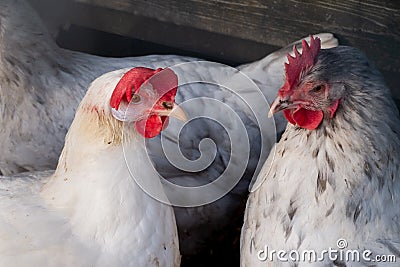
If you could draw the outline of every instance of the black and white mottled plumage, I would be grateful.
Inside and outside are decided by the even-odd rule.
[[[248,199],[241,239],[241,266],[387,266],[395,266],[395,264],[360,261],[361,262],[332,261],[326,255],[322,261],[308,262],[284,262],[277,259],[260,261],[256,254],[267,247],[271,250],[297,251],[316,250],[318,257],[324,249],[338,249],[337,243],[338,239],[345,239],[348,245],[344,250],[372,251],[372,260],[377,254],[395,255],[398,262],[400,255],[400,125],[399,113],[385,84],[381,75],[362,53],[355,48],[341,46],[334,48],[320,51],[316,63],[311,69],[303,73],[298,83],[299,88],[316,81],[326,82],[330,87],[329,91],[321,92],[322,101],[316,102],[312,109],[324,111],[324,119],[316,130],[307,130],[289,123],[280,141],[276,146],[276,153],[270,155]],[[327,108],[340,98],[340,103],[333,119],[327,113]]]

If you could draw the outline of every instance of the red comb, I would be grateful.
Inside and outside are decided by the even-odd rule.
[[[135,94],[142,84],[152,76],[156,73],[162,70],[162,69],[153,70],[153,69],[141,67],[135,67],[124,74],[119,81],[116,86],[113,92],[110,100],[110,104],[112,108],[118,109],[121,102],[123,99],[129,103],[131,100],[133,91]]]
[[[305,40],[302,40],[302,54],[299,53],[295,46],[293,48],[294,54],[293,58],[289,53],[287,56],[289,63],[285,63],[285,67],[286,77],[285,83],[279,91],[279,96],[283,97],[284,96],[291,91],[293,86],[297,85],[300,75],[304,71],[308,69],[314,65],[317,60],[317,56],[320,50],[321,46],[321,42],[318,37],[314,38],[311,34],[310,37],[310,47]]]
[[[118,109],[121,102],[123,100],[130,102],[132,97],[132,93],[137,93],[141,85],[152,77],[155,73],[160,73],[150,80],[154,90],[161,96],[162,101],[173,101],[177,91],[178,79],[176,75],[172,70],[159,68],[155,70],[149,68],[141,67],[135,67],[124,74],[117,84],[112,94],[110,101],[110,106],[113,108]]]
[[[173,102],[177,91],[178,82],[178,78],[174,71],[168,68],[162,69],[160,69],[160,68],[156,70],[157,75],[151,77],[150,81],[149,81],[154,89],[158,94],[160,97],[159,101],[166,101]]]

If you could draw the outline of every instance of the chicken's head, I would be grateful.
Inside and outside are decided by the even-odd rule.
[[[177,91],[178,79],[175,73],[170,69],[163,69],[159,68],[155,70],[142,67],[135,67],[124,74],[117,84],[112,94],[110,101],[113,116],[120,121],[127,121],[134,122],[137,131],[146,138],[151,138],[157,136],[168,124],[168,116],[173,116],[181,120],[186,120],[186,116],[182,109],[173,101]]]
[[[279,89],[278,96],[271,105],[269,116],[279,111],[283,110],[285,118],[292,124],[297,125],[303,128],[311,130],[316,129],[321,123],[324,117],[333,118],[339,105],[340,97],[337,91],[331,90],[331,85],[328,80],[321,78],[318,74],[321,67],[318,63],[318,57],[320,53],[320,39],[310,36],[310,46],[304,39],[302,42],[302,55],[294,46],[294,57],[287,55],[288,61],[285,65],[286,80],[282,88]]]

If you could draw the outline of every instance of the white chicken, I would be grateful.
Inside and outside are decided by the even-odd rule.
[[[136,66],[163,67],[194,59],[186,57],[168,56],[153,56],[133,58],[106,58],[65,50],[58,47],[51,38],[37,14],[25,0],[1,0],[0,5],[0,81],[1,131],[0,146],[2,150],[0,157],[0,172],[4,175],[25,171],[54,169],[63,143],[66,132],[72,120],[78,105],[90,83],[96,78],[105,73],[113,70]]]
[[[44,170],[54,168],[61,150],[65,135],[77,106],[90,82],[102,74],[117,69],[138,66],[153,68],[172,66],[179,63],[192,62],[184,66],[180,65],[175,68],[181,82],[199,80],[226,84],[230,88],[237,88],[240,94],[257,101],[262,98],[255,85],[257,85],[268,100],[272,101],[276,91],[284,82],[283,64],[286,60],[285,55],[291,46],[271,54],[259,61],[238,67],[242,74],[234,69],[222,68],[187,57],[158,55],[132,58],[105,58],[61,49],[53,42],[36,13],[24,0],[1,0],[0,5],[0,122],[2,126],[0,133],[0,172],[4,175],[29,170]],[[213,204],[197,208],[175,208],[180,238],[182,255],[199,253],[199,247],[209,247],[205,244],[209,238],[212,244],[218,245],[215,241],[216,237],[221,235],[220,230],[231,224],[231,217],[240,218],[243,198],[246,194],[249,181],[253,174],[258,172],[257,165],[265,159],[276,138],[276,132],[273,126],[273,121],[265,119],[261,125],[256,124],[253,110],[260,115],[268,111],[265,105],[249,106],[234,93],[217,87],[203,84],[194,84],[181,87],[176,96],[176,102],[182,102],[199,97],[207,97],[221,101],[235,111],[241,120],[234,120],[217,105],[211,105],[206,101],[199,101],[194,105],[188,105],[184,108],[191,117],[202,115],[206,111],[211,114],[215,114],[215,121],[225,122],[225,131],[232,133],[236,132],[240,123],[244,123],[249,138],[243,142],[242,137],[237,135],[237,139],[230,140],[224,130],[214,122],[206,119],[192,120],[183,130],[179,138],[179,144],[183,154],[192,160],[200,156],[199,143],[205,138],[210,138],[215,142],[216,154],[209,167],[195,173],[180,170],[169,162],[161,149],[159,137],[148,140],[147,148],[157,170],[165,177],[178,184],[189,186],[207,183],[221,175],[231,159],[232,165],[240,166],[248,160],[243,178],[231,193]],[[172,121],[170,127],[166,128],[167,145],[173,145],[178,143],[175,132],[179,125]],[[245,145],[249,141],[250,155],[239,153],[231,156],[231,144]],[[323,47],[328,48],[337,45],[337,40],[330,34],[319,34]],[[286,124],[282,117],[276,119],[277,132],[282,132]],[[181,196],[183,200],[192,200],[202,196],[192,195]],[[245,74],[255,82],[248,79],[243,79]],[[260,130],[265,138],[261,140]]]
[[[102,74],[117,69],[136,66],[142,66],[154,68],[174,65],[178,63],[198,60],[194,58],[171,55],[160,55],[129,58],[107,58],[61,49],[54,43],[37,14],[24,0],[3,0],[0,4],[0,30],[1,34],[0,45],[0,78],[1,120],[2,128],[0,142],[2,150],[0,157],[0,171],[3,175],[30,170],[45,170],[55,167],[65,134],[72,119],[76,108],[90,82]],[[267,96],[283,82],[283,72],[284,52],[277,52],[258,62],[239,68],[247,75],[252,78]],[[324,46],[329,47],[337,46],[337,40],[330,34],[321,35]],[[199,71],[194,70],[191,75],[213,76],[203,68]],[[190,99],[191,91],[186,89],[186,95],[180,96],[180,100]]]
[[[271,153],[253,188],[248,200],[241,239],[241,266],[397,266],[400,255],[400,138],[400,124],[399,113],[381,75],[362,53],[355,48],[343,46],[320,51],[320,40],[314,37],[309,46],[303,41],[303,53],[295,52],[295,57],[288,56],[289,63],[285,66],[286,80],[270,110],[270,114],[283,110],[285,116],[290,123],[276,147],[276,153]]]
[[[159,127],[168,115],[183,119],[185,114],[178,108],[174,108],[175,89],[163,95],[163,89],[151,81],[140,88],[135,88],[134,96],[143,100],[127,107],[122,94],[131,94],[131,81],[128,74],[135,72],[147,79],[156,72],[149,69],[135,68],[125,74],[125,69],[104,74],[92,83],[80,105],[66,138],[66,142],[55,173],[49,172],[26,174],[0,178],[0,266],[179,266],[180,260],[178,237],[174,215],[172,207],[153,199],[140,188],[132,178],[122,152],[135,154],[134,160],[140,167],[139,171],[163,197],[163,191],[157,174],[150,165],[144,163],[145,143],[140,135],[146,136],[158,134],[163,127]],[[168,69],[157,74],[157,81],[176,81],[176,76]],[[112,111],[110,104],[115,107],[125,105],[125,125],[117,120],[119,111]]]

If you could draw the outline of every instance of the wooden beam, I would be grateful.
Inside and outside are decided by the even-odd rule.
[[[379,67],[388,83],[396,95],[400,98],[400,62],[400,1],[382,0],[367,0],[307,1],[285,0],[266,1],[262,0],[231,1],[217,0],[189,0],[185,1],[175,0],[60,0],[56,1],[46,0],[29,0],[35,4],[44,3],[53,11],[46,16],[64,16],[68,22],[87,27],[166,45],[201,54],[226,62],[240,63],[258,59],[276,49],[311,33],[324,32],[332,32],[338,37],[341,44],[350,45],[360,48]],[[69,8],[60,8],[61,3]]]
[[[204,57],[224,62],[233,65],[256,60],[280,48],[279,47],[267,44],[259,43],[251,40],[247,40],[194,28],[188,25],[177,25],[170,22],[164,22],[148,17],[106,8],[92,4],[83,4],[68,0],[48,1],[50,0],[30,0],[34,7],[37,9],[44,20],[52,24],[73,24],[120,35],[164,45],[191,52],[193,56]],[[47,10],[52,10],[52,12],[44,12]]]
[[[356,46],[363,50],[384,70],[400,72],[400,56],[392,57],[400,47],[400,2],[387,0],[373,0],[303,1],[287,0],[265,1],[261,0],[235,1],[216,0],[212,1],[204,0],[189,0],[185,1],[175,0],[115,0],[111,1],[97,0],[74,0],[78,2],[110,9],[155,19],[173,24],[188,26],[206,31],[281,47],[296,39],[309,34],[324,31],[332,32],[338,35],[345,43]]]

